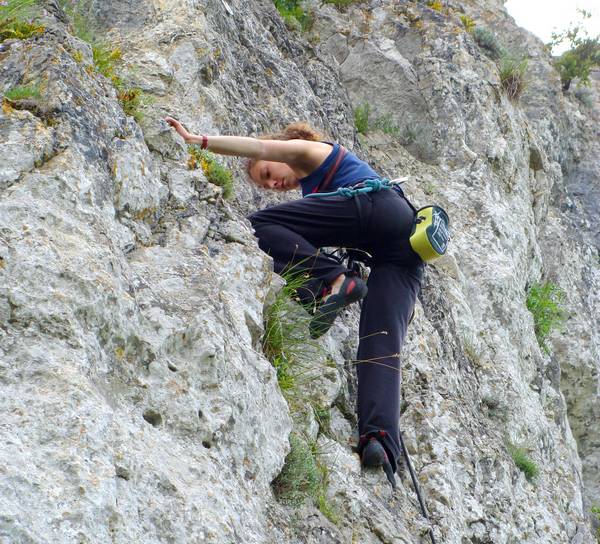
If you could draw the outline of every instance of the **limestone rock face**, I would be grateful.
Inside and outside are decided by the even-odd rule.
[[[600,81],[594,77],[587,106],[571,92],[565,94],[543,44],[513,23],[500,0],[447,2],[441,12],[417,1],[371,0],[344,8],[308,1],[315,22],[306,33],[288,29],[270,0],[148,1],[91,1],[86,15],[122,58],[114,67],[124,85],[141,89],[151,99],[137,120],[125,114],[114,84],[95,69],[92,46],[79,38],[59,2],[44,1],[44,33],[24,40],[6,40],[0,47],[0,397],[0,541],[11,543],[370,543],[417,544],[427,542],[428,522],[422,517],[406,467],[400,469],[398,491],[393,496],[382,472],[363,472],[352,446],[356,443],[354,405],[358,310],[353,307],[305,357],[316,365],[288,404],[263,346],[265,315],[281,285],[268,256],[259,250],[246,217],[253,210],[294,196],[269,195],[246,182],[243,160],[220,158],[234,172],[235,196],[228,202],[200,169],[189,169],[186,145],[162,119],[171,114],[194,133],[256,135],[305,119],[391,177],[410,176],[404,190],[416,205],[437,202],[450,213],[453,235],[449,254],[429,267],[403,353],[401,429],[426,500],[437,541],[452,544],[590,544],[596,529],[590,507],[600,505],[600,391],[600,285],[598,212],[600,189]],[[284,467],[292,429],[312,443],[326,480],[319,497],[294,506],[281,501],[271,484]],[[496,64],[463,27],[461,14],[492,30],[505,48],[521,47],[529,59],[527,86],[518,101],[505,96]],[[564,289],[567,319],[541,349],[526,301],[528,288],[547,279]],[[524,449],[540,472],[529,482],[509,454],[511,443]],[[371,123],[367,135],[357,135],[352,111],[367,104]],[[39,97],[6,99],[9,89],[36,85]]]

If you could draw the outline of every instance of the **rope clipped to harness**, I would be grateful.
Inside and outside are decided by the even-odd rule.
[[[325,192],[318,192],[307,194],[304,198],[319,197],[344,196],[345,197],[351,198],[359,194],[362,194],[379,191],[383,189],[390,189],[406,181],[409,178],[400,178],[392,180],[385,178],[374,178],[365,180],[351,187],[339,187],[336,191],[324,193]]]

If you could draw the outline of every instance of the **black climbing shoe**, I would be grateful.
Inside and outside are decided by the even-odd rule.
[[[327,332],[342,309],[352,303],[360,300],[366,296],[368,290],[365,282],[360,278],[353,276],[346,276],[344,281],[338,293],[332,295],[317,308],[310,322],[309,327],[310,336],[314,339],[318,338]]]
[[[366,467],[373,467],[382,466],[385,473],[394,491],[396,490],[396,480],[387,454],[382,444],[374,437],[370,437],[368,442],[362,451],[361,460],[361,464]]]

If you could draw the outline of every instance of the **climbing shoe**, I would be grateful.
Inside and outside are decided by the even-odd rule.
[[[382,444],[374,437],[370,437],[368,442],[364,447],[361,456],[361,464],[365,467],[373,467],[382,466],[385,473],[394,491],[396,490],[396,482],[393,470],[386,452]]]
[[[318,306],[310,322],[309,327],[310,336],[314,339],[318,338],[327,332],[342,309],[352,303],[360,300],[366,296],[368,290],[365,282],[360,278],[353,276],[346,276],[340,288],[339,292],[330,296]]]

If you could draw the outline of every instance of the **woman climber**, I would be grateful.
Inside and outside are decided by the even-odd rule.
[[[328,331],[339,312],[350,303],[362,300],[359,330],[357,414],[360,438],[357,449],[363,466],[382,466],[393,488],[400,449],[399,429],[401,380],[399,355],[421,283],[424,263],[408,244],[415,212],[399,188],[356,194],[353,198],[338,195],[304,198],[269,207],[249,215],[260,248],[273,258],[275,272],[294,270],[310,277],[298,294],[303,304],[317,306],[308,328],[314,339]],[[186,143],[195,143],[218,154],[246,157],[248,177],[259,187],[279,191],[301,189],[303,196],[327,192],[381,178],[371,167],[338,144],[325,142],[311,127],[303,123],[290,124],[283,132],[258,138],[230,136],[199,136],[191,134],[175,119],[166,116],[165,121],[181,135]],[[354,248],[369,255],[370,274],[366,283],[349,269],[320,251],[322,247]]]

